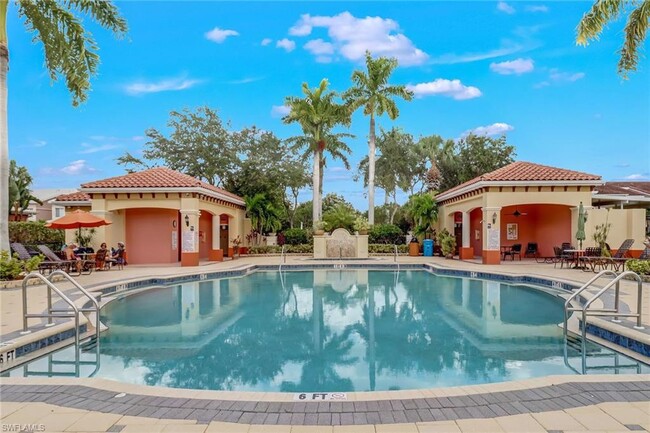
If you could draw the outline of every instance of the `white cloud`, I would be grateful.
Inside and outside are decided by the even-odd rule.
[[[33,147],[37,147],[38,148],[43,147],[47,145],[47,141],[43,140],[32,140],[33,144]]]
[[[215,28],[205,33],[205,37],[210,40],[216,43],[223,43],[228,37],[233,36],[238,36],[239,34],[237,31],[224,29],[220,29],[219,27],[215,27]]]
[[[522,45],[518,44],[507,43],[502,47],[484,52],[466,53],[458,55],[456,54],[446,54],[433,58],[430,63],[435,64],[451,64],[466,63],[484,60],[510,55],[528,49]]]
[[[497,10],[504,13],[509,14],[513,14],[516,12],[514,8],[505,2],[500,0],[497,4]]]
[[[44,168],[41,170],[42,174],[49,175],[59,175],[63,174],[72,175],[78,175],[97,172],[98,170],[88,165],[86,160],[77,160],[71,162],[67,165],[61,168]]]
[[[246,84],[262,80],[265,77],[247,77],[241,79],[228,81],[227,83],[230,84]]]
[[[521,74],[533,71],[534,69],[534,61],[531,59],[527,59],[520,58],[510,61],[506,61],[498,63],[490,63],[490,69],[495,72],[502,75]]]
[[[549,9],[547,6],[543,5],[530,5],[525,8],[527,12],[534,12],[532,13],[540,12],[545,13],[549,11]]]
[[[440,78],[430,82],[420,83],[413,85],[410,84],[406,86],[409,90],[413,91],[416,97],[420,98],[425,96],[438,95],[451,97],[457,100],[462,100],[476,98],[482,95],[481,91],[476,87],[463,85],[459,79],[452,80],[442,79]]]
[[[289,114],[290,110],[289,106],[283,105],[273,105],[271,111],[271,116],[276,118],[283,117]]]
[[[632,174],[630,175],[625,177],[626,180],[645,180],[650,179],[650,177],[646,175],[637,173],[638,174]]]
[[[574,82],[583,78],[587,75],[582,72],[570,73],[572,72],[563,72],[555,68],[549,71],[549,76],[547,80],[541,82],[534,85],[535,88],[541,88],[553,85],[554,84],[566,84]]]
[[[294,50],[296,45],[294,41],[286,38],[280,40],[278,40],[275,47],[282,48],[287,52],[290,52]]]
[[[261,46],[266,46],[272,43],[272,39],[268,38],[264,38],[261,42]]]
[[[299,21],[289,29],[289,33],[294,36],[305,36],[310,35],[314,28],[325,28],[331,40],[322,42],[331,44],[331,48],[347,60],[357,62],[363,60],[367,49],[376,56],[395,57],[402,66],[420,65],[427,61],[428,55],[418,48],[403,34],[399,32],[399,25],[395,20],[378,17],[357,18],[347,11],[333,16],[312,16],[308,14],[302,15]],[[323,57],[323,53],[315,53],[311,52],[317,56]],[[324,48],[321,42],[320,47]]]
[[[513,126],[506,123],[495,123],[490,125],[485,126],[481,126],[464,132],[461,136],[466,136],[471,133],[475,135],[485,135],[487,136],[502,135],[510,131],[514,130]]]
[[[311,53],[317,55],[329,55],[334,54],[335,50],[333,44],[325,41],[319,38],[320,39],[311,40],[307,42],[304,46],[305,49]]]
[[[131,139],[134,141],[141,141],[145,139],[145,137],[143,136],[133,136]]]
[[[166,79],[155,82],[139,81],[128,84],[124,86],[125,93],[132,95],[138,95],[150,93],[155,93],[167,91],[175,91],[188,89],[202,82],[201,80],[182,78],[173,78],[171,79]]]
[[[111,150],[115,149],[120,147],[120,145],[114,144],[107,144],[97,145],[85,143],[82,143],[81,146],[84,149],[77,153],[82,154],[89,154]]]

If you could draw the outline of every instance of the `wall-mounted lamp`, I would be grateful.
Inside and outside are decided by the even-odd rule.
[[[495,224],[497,220],[497,216],[498,217],[496,212],[494,212],[492,216],[492,223]]]
[[[184,219],[187,227],[189,227],[190,224],[190,220],[189,215],[185,215],[185,218]]]

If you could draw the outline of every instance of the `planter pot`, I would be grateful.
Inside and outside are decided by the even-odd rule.
[[[324,235],[324,230],[320,229],[320,230],[318,229],[314,231],[314,234],[317,235]]]
[[[445,256],[446,259],[450,259],[453,260],[453,255],[451,254]]]
[[[368,234],[368,230],[367,229],[363,229],[358,231],[359,235],[366,235]]]
[[[417,242],[412,242],[410,243],[409,244],[409,256],[419,256],[419,254],[420,244]]]

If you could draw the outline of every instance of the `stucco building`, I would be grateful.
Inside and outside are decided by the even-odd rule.
[[[250,229],[250,222],[245,219],[245,202],[241,197],[192,177],[164,167],[160,167],[143,171],[82,184],[79,192],[57,197],[55,204],[65,206],[67,211],[78,209],[86,210],[111,222],[108,226],[97,228],[92,247],[97,248],[102,241],[113,247],[120,241],[125,241],[129,264],[179,263],[183,266],[196,266],[201,261],[218,261],[233,254],[233,240],[238,237],[243,240]],[[71,230],[66,236],[74,236]]]

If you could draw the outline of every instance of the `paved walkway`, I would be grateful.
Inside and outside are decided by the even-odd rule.
[[[91,431],[122,432],[353,432],[564,432],[579,431],[618,432],[650,430],[650,375],[603,376],[595,377],[569,376],[537,379],[521,383],[498,384],[400,393],[366,393],[363,400],[360,393],[353,394],[354,401],[306,403],[275,399],[246,400],[214,398],[225,393],[130,386],[94,379],[41,380],[35,379],[2,379],[2,425],[35,424],[45,431],[87,432]]]

